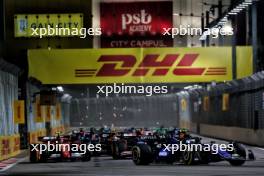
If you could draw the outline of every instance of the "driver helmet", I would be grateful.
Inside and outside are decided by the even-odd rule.
[[[180,140],[184,140],[187,136],[187,134],[188,130],[183,128],[184,129],[180,129],[179,132],[179,138]]]

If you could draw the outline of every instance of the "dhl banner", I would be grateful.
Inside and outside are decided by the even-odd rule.
[[[17,124],[24,124],[25,122],[25,116],[24,109],[25,107],[24,100],[15,100],[13,104],[13,113],[14,111],[13,115],[14,123]]]
[[[232,80],[232,56],[231,47],[207,47],[205,48],[142,48],[120,49],[74,49],[36,50],[29,50],[28,54],[29,70],[29,76],[37,79],[44,84],[86,84],[115,83],[164,83],[187,82],[209,82],[214,81],[219,82]],[[237,73],[238,77],[249,76],[252,72],[252,51],[251,47],[244,47],[240,50],[238,46],[237,52],[238,58],[238,63],[247,62],[238,67]]]
[[[241,47],[237,47],[237,53],[236,51],[237,59],[237,68],[236,66],[237,72],[237,77],[238,79],[249,76],[250,75],[253,73],[253,58],[252,47],[240,46]]]
[[[40,101],[40,97],[38,94],[36,97],[35,106],[34,104],[35,108],[35,122],[38,123],[44,122],[44,117],[43,106],[41,106]]]

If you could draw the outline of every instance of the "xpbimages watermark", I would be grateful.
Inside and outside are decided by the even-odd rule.
[[[51,143],[49,140],[47,143],[43,144],[31,144],[31,151],[36,151],[40,153],[41,154],[44,152],[48,151],[49,152],[60,152],[64,151],[71,152],[81,152],[79,153],[84,154],[87,152],[95,152],[93,151],[100,152],[102,149],[101,144],[64,144],[58,143],[58,141],[55,142],[57,143]]]
[[[173,154],[176,152],[180,151],[181,152],[189,151],[191,152],[195,151],[196,152],[212,152],[212,154],[218,154],[220,150],[221,151],[226,151],[230,152],[234,151],[234,147],[233,144],[191,144],[186,144],[181,142],[178,144],[163,144],[163,146],[160,146],[164,148],[163,151],[167,152],[171,152]]]
[[[99,95],[103,95],[108,96],[112,94],[140,94],[148,96],[152,96],[154,94],[164,94],[168,93],[168,86],[155,86],[149,85],[151,86],[135,85],[125,85],[124,83],[120,84],[118,84],[114,83],[113,85],[101,86],[97,86],[98,89],[97,94]]]
[[[102,35],[102,33],[101,28],[66,28],[62,28],[57,26],[54,28],[50,26],[46,27],[48,28],[31,28],[32,33],[30,34],[33,36],[37,36],[40,38],[42,38],[46,36],[78,36],[81,38],[86,38],[88,35],[93,36],[98,36]]]
[[[212,36],[212,38],[217,38],[220,36],[231,36],[235,33],[234,32],[232,27],[222,27],[206,28],[204,29],[195,27],[191,27],[191,25],[187,25],[187,26],[180,25],[179,27],[169,28],[163,28],[163,35],[167,35],[173,37],[171,38],[175,38],[177,36],[186,36],[184,35],[193,36],[201,36],[203,35],[208,36]]]

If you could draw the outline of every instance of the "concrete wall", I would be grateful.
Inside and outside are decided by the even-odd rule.
[[[184,120],[180,120],[180,127],[189,129],[191,132],[206,136],[211,137],[228,140],[241,142],[247,144],[260,146],[264,146],[264,131],[263,129],[259,130],[247,129],[248,128],[232,127],[223,126],[204,124],[199,124]]]
[[[194,133],[199,133],[198,130],[198,128],[197,123],[195,123],[188,121],[184,120],[180,120],[179,125],[180,123],[180,128],[185,128],[189,130]]]
[[[263,129],[259,130],[247,129],[248,128],[230,127],[220,126],[204,124],[200,124],[200,133],[201,135],[212,136],[219,138],[230,140],[234,140],[248,144],[256,145],[260,146],[264,146],[264,131]]]

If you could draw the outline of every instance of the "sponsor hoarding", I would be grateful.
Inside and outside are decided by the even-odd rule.
[[[62,116],[61,113],[61,105],[62,104],[58,103],[56,105],[56,120],[60,120]]]
[[[45,112],[46,118],[46,122],[50,122],[52,117],[51,106],[47,105],[46,107],[45,105]]]
[[[173,46],[173,41],[170,37],[166,36],[145,37],[133,37],[129,36],[125,38],[124,37],[116,36],[113,40],[113,38],[104,37],[101,41],[101,47],[104,48],[140,48],[159,47],[168,47]]]
[[[74,13],[72,14],[16,14],[14,17],[14,27],[15,27],[14,31],[15,37],[39,37],[38,35],[34,35],[34,33],[32,29],[34,29],[39,28],[37,29],[43,28],[48,29],[48,27],[55,29],[63,28],[67,28],[71,30],[76,29],[81,29],[83,26],[83,14],[79,13]],[[64,36],[64,37],[68,36],[67,34],[63,35],[63,33],[59,36]]]
[[[14,111],[13,117],[15,125],[16,124],[24,124],[25,122],[25,115],[24,111],[25,105],[24,100],[15,100],[13,104],[13,113]]]
[[[37,123],[41,123],[45,121],[45,119],[43,111],[43,106],[41,106],[40,101],[40,97],[38,94],[36,97],[36,100],[34,104],[34,121]]]
[[[215,82],[228,81],[232,80],[232,56],[231,47],[208,47],[206,48],[142,48],[120,49],[79,49],[29,50],[28,54],[29,70],[29,76],[38,79],[44,84],[93,84],[116,83],[172,83],[195,82]],[[252,57],[245,57],[242,59],[250,65],[239,67],[236,74],[241,75],[241,71],[249,74],[244,76],[249,76],[252,72]],[[251,56],[246,52],[253,52],[249,49],[241,50],[239,48],[240,55]]]

